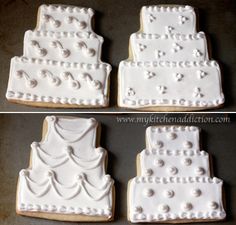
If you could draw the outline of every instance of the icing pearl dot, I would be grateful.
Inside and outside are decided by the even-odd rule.
[[[87,25],[86,22],[82,21],[78,23],[78,24],[81,29],[85,29]]]
[[[140,206],[136,206],[134,210],[134,211],[138,213],[142,213],[143,212],[143,208]]]
[[[73,22],[73,17],[69,17],[71,16],[67,17],[65,18],[67,19],[65,19],[68,24],[69,22],[69,24]]]
[[[190,203],[187,202],[182,204],[182,209],[185,211],[190,211],[193,207],[194,206]]]
[[[199,167],[197,168],[196,168],[195,172],[197,175],[201,175],[205,174],[205,172],[204,168],[200,167]]]
[[[170,208],[169,206],[165,204],[160,204],[162,205],[158,205],[160,206],[158,207],[161,212],[165,213],[169,212]]]
[[[79,175],[76,175],[76,179],[79,181],[83,180],[84,178],[85,177],[81,174],[77,174]]]
[[[31,145],[31,147],[35,148],[38,147],[39,147],[39,143],[37,142],[33,142]]]
[[[73,150],[72,146],[67,146],[66,145],[65,150],[68,154],[70,154],[74,151]]]
[[[144,189],[143,194],[148,197],[150,197],[154,195],[154,190],[150,189]]]
[[[39,55],[43,57],[44,56],[47,54],[47,50],[45,49],[39,49],[38,52]]]
[[[103,177],[105,178],[103,178],[106,183],[112,180],[111,179],[111,178],[109,174],[108,174]]]
[[[178,173],[178,169],[175,167],[170,167],[167,169],[170,174],[174,175]]]
[[[27,81],[27,86],[31,88],[35,88],[33,87],[37,86],[37,81],[34,79],[30,80]]]
[[[199,197],[201,194],[201,190],[199,189],[193,189],[192,191],[192,195],[195,197]]]
[[[151,169],[147,169],[145,172],[146,176],[151,176],[153,174],[153,170]]]
[[[47,176],[49,177],[53,177],[54,173],[53,175],[53,171],[47,171]]]
[[[208,202],[210,203],[208,204],[210,209],[216,210],[219,206],[218,203],[217,203],[213,201],[212,202]]]
[[[70,51],[67,49],[63,49],[61,52],[62,56],[66,58],[70,55]]]
[[[92,86],[97,90],[101,88],[102,85],[101,84],[98,80],[95,80],[91,81]]]
[[[193,145],[192,142],[188,141],[184,141],[183,143],[183,147],[186,148],[192,148]]]
[[[54,116],[48,116],[47,119],[52,122],[56,121],[57,118]]]
[[[162,148],[164,145],[165,144],[161,141],[156,141],[154,144],[154,146],[158,148]]]
[[[188,166],[192,164],[192,160],[190,158],[186,158],[183,160],[183,164],[186,166]]]
[[[93,49],[88,49],[87,51],[87,55],[91,57],[95,55],[96,51]]]
[[[173,140],[177,138],[177,134],[175,133],[168,133],[167,136],[168,139]]]
[[[163,167],[165,163],[164,162],[162,159],[158,159],[154,160],[154,165],[159,167]]]
[[[20,175],[23,176],[28,176],[29,175],[29,171],[24,169],[22,171],[21,169]]]
[[[55,27],[59,27],[61,24],[61,22],[57,20],[55,20],[54,22],[53,20],[53,24]]]
[[[172,198],[174,195],[175,194],[173,190],[168,190],[164,191],[164,196],[168,198]]]

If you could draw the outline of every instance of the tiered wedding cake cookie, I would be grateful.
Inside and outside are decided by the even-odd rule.
[[[199,142],[199,130],[197,127],[181,126],[153,126],[146,129],[146,149],[139,153],[137,159],[137,177],[133,178],[129,183],[128,194],[128,218],[132,223],[145,222],[161,222],[176,223],[220,220],[224,219],[226,215],[223,204],[222,189],[223,181],[217,178],[212,176],[208,153],[204,151],[200,151]]]
[[[132,34],[130,40],[130,58],[120,63],[118,76],[119,86],[118,105],[122,107],[158,111],[185,111],[198,110],[217,107],[221,106],[224,102],[224,97],[221,86],[221,75],[219,65],[214,61],[209,60],[206,37],[203,32],[196,33],[196,16],[193,8],[189,6],[167,6],[144,6],[141,11],[141,30],[137,33]]]
[[[106,175],[106,168],[105,163],[107,159],[107,151],[100,147],[96,147],[96,140],[98,124],[94,119],[90,119],[63,117],[47,116],[44,122],[43,131],[43,140],[40,142],[32,142],[31,149],[30,165],[28,169],[20,170],[17,191],[16,210],[18,214],[29,216],[68,221],[107,221],[113,219],[114,209],[114,182],[109,175]]]
[[[111,65],[101,62],[101,47],[104,39],[94,33],[91,26],[91,20],[94,13],[91,9],[60,5],[43,5],[39,7],[38,24],[35,31],[26,31],[24,41],[24,55],[21,57],[14,57],[11,61],[10,76],[6,96],[9,101],[36,106],[57,107],[106,107],[109,103],[109,76],[111,69]]]

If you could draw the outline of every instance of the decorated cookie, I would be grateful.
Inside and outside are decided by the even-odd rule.
[[[186,222],[216,221],[225,219],[226,214],[224,208],[224,202],[222,186],[223,186],[223,181],[215,177],[212,177],[212,173],[208,153],[199,150],[199,130],[197,127],[181,126],[153,126],[146,129],[146,147],[137,157],[137,176],[129,181],[128,190],[128,220],[134,223],[145,222],[180,223]]]
[[[94,33],[91,26],[91,19],[94,13],[91,9],[60,5],[43,5],[39,8],[37,28],[33,31],[26,31],[24,39],[24,53],[22,57],[16,57],[12,58],[11,63],[10,74],[6,96],[8,100],[13,102],[36,106],[49,107],[65,107],[69,108],[76,107],[106,107],[109,103],[109,75],[112,67],[108,64],[101,62],[101,50],[103,38]]]
[[[188,111],[205,109],[219,107],[224,103],[224,96],[222,90],[221,73],[220,68],[217,62],[209,59],[206,37],[203,32],[196,33],[196,16],[193,8],[189,6],[164,6],[144,6],[141,11],[141,30],[131,35],[130,40],[130,54],[129,59],[122,61],[119,66],[118,79],[119,84],[118,91],[118,105],[121,107],[143,110],[160,111]]]
[[[32,142],[31,149],[30,164],[29,168],[21,170],[19,174],[17,189],[16,210],[18,214],[22,215],[56,220],[71,221],[108,221],[113,219],[114,211],[114,182],[110,176],[106,174],[106,168],[105,163],[107,159],[107,152],[102,148],[96,146],[96,142],[98,123],[93,119],[88,119],[68,117],[47,116],[44,122],[42,142]]]

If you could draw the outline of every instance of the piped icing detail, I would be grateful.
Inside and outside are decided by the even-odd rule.
[[[110,176],[105,173],[105,165],[106,151],[100,147],[95,148],[97,123],[94,119],[71,118],[67,118],[52,116],[46,117],[48,129],[44,140],[40,142],[33,142],[31,146],[31,168],[20,170],[19,177],[19,183],[17,193],[18,198],[17,209],[21,212],[42,212],[53,213],[76,214],[95,216],[103,216],[108,219],[112,217],[113,199],[112,191],[114,182]]]
[[[141,10],[141,19],[142,29],[136,33],[133,33],[130,37],[130,57],[126,60],[121,61],[119,65],[118,77],[119,81],[119,92],[118,105],[122,107],[138,109],[150,109],[154,111],[160,107],[160,110],[165,110],[165,107],[175,107],[175,110],[180,112],[182,107],[186,110],[200,110],[203,108],[212,108],[220,106],[224,103],[224,95],[222,90],[221,73],[219,65],[214,61],[209,59],[206,36],[203,32],[196,32],[196,16],[193,7],[187,6],[163,6],[155,5],[153,6],[144,6]],[[127,88],[132,86],[136,93],[135,96],[127,97],[125,92]]]
[[[128,205],[128,218],[132,223],[147,222],[161,222],[190,221],[194,220],[199,221],[217,220],[221,220],[225,218],[226,214],[224,209],[222,191],[223,181],[215,177],[211,177],[210,168],[210,163],[208,154],[204,151],[199,151],[199,128],[191,126],[153,126],[146,129],[146,148],[140,153],[138,158],[139,168],[139,175],[130,180],[129,186]],[[161,147],[153,143],[162,143]]]
[[[81,8],[77,7],[60,5],[42,5],[39,9],[39,20],[38,25],[34,31],[26,31],[24,39],[24,53],[22,57],[14,57],[11,61],[10,73],[6,97],[12,101],[17,101],[28,104],[27,102],[36,103],[46,103],[48,107],[54,107],[49,104],[56,104],[60,107],[106,107],[109,103],[109,76],[111,69],[111,65],[101,62],[101,51],[103,38],[94,33],[91,26],[91,20],[94,13],[92,9]],[[16,77],[17,71],[22,71],[22,75]]]

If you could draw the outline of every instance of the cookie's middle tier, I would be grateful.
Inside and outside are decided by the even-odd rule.
[[[136,33],[132,34],[130,39],[132,59],[135,61],[153,61],[157,60],[170,61],[201,61],[208,60],[208,54],[207,43],[205,35],[203,32],[200,32],[196,34],[190,34],[186,35],[182,34],[164,34],[160,35],[158,34]]]
[[[138,176],[149,176],[166,177],[170,176],[185,177],[197,176],[202,177],[210,177],[211,175],[209,157],[207,153],[203,151],[193,150],[165,150],[151,149],[153,150],[144,149],[138,156],[137,161],[138,169],[137,167]]]
[[[101,55],[101,47],[103,42],[103,38],[91,32],[63,32],[41,31],[28,31],[25,33],[24,44],[24,56],[30,58],[41,58],[51,60],[67,62],[72,62],[99,63]]]

